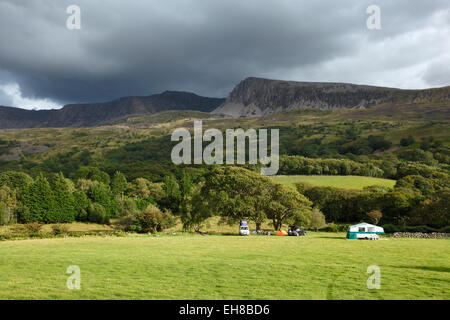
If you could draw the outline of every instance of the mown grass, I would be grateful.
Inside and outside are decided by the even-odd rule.
[[[378,178],[357,176],[274,176],[273,178],[274,180],[289,186],[291,187],[295,187],[295,183],[300,182],[306,182],[314,185],[323,186],[327,186],[348,189],[355,189],[360,190],[368,186],[382,186],[391,188],[395,185],[396,181],[394,180]]]
[[[344,239],[345,234],[309,233],[306,237],[232,236],[205,236],[180,234],[159,236],[137,236],[121,238],[76,238],[0,242],[0,299],[446,299],[450,298],[450,241],[443,239],[383,239],[379,241],[349,241]],[[81,270],[81,290],[67,290],[66,285],[67,276],[66,270],[69,265],[78,265]],[[381,267],[381,290],[368,290],[366,283],[368,278],[367,269],[371,264]]]

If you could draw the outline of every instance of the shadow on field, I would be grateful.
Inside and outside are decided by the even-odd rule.
[[[450,268],[448,267],[440,267],[422,266],[394,266],[395,268],[408,269],[412,269],[428,271],[441,272],[450,272]]]
[[[204,234],[201,235],[222,236],[231,236],[240,237],[240,235],[235,233],[219,232],[208,232]]]
[[[325,239],[332,239],[347,240],[345,237],[339,236],[327,236],[329,237],[323,236],[319,236],[314,238]]]

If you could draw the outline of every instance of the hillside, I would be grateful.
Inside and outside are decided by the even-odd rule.
[[[109,102],[99,103],[77,104],[66,105],[65,107],[59,110],[45,110],[37,111],[8,107],[4,107],[0,106],[0,128],[10,129],[13,128],[33,128],[56,127],[88,127],[105,125],[130,116],[151,114],[171,110],[193,110],[205,112],[209,112],[218,107],[225,99],[203,97],[192,93],[184,92],[167,91],[163,93],[144,97],[130,96],[132,97],[123,97]]]
[[[185,111],[189,110],[235,117],[257,117],[277,114],[281,112],[302,109],[333,110],[371,110],[371,116],[377,117],[382,115],[399,116],[417,117],[416,113],[421,113],[420,118],[425,119],[435,118],[439,119],[448,118],[448,110],[450,106],[450,87],[420,90],[407,90],[341,83],[322,83],[285,81],[256,78],[247,78],[236,86],[227,99],[202,97],[195,94],[186,92],[168,91],[158,94],[143,97],[133,96],[120,98],[109,102],[78,104],[67,105],[59,110],[41,110],[37,111],[24,109],[0,106],[0,129],[44,128],[49,127],[95,127],[113,124],[127,119],[131,117],[159,114],[167,111]]]
[[[314,108],[326,110],[333,109],[366,108],[382,104],[390,106],[404,104],[442,104],[448,106],[450,102],[450,87],[420,90],[403,90],[399,89],[341,83],[300,82],[273,80],[257,78],[247,78],[236,86],[223,105],[212,112],[236,117],[257,117],[277,113],[283,111],[304,108]]]

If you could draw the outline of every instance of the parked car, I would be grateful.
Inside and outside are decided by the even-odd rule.
[[[291,236],[306,236],[306,231],[302,229],[298,228],[294,225],[290,225],[292,226],[289,226],[288,235]]]
[[[249,236],[250,234],[250,232],[247,221],[245,220],[241,220],[240,225],[239,234],[242,236]]]

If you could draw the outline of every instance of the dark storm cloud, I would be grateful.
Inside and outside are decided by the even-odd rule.
[[[17,101],[36,101],[38,108],[51,105],[48,100],[65,103],[108,100],[122,95],[145,95],[166,90],[187,90],[210,96],[225,96],[237,82],[248,76],[257,76],[309,81],[342,81],[405,87],[449,84],[449,78],[435,65],[449,62],[444,50],[448,52],[449,12],[447,1],[367,1],[345,0],[340,1],[260,0],[245,1],[229,0],[223,1],[209,0],[129,1],[108,0],[102,1],[0,0],[0,86],[11,83],[20,85],[20,92],[9,87],[9,96],[0,90],[0,104],[13,98]],[[374,3],[381,7],[382,30],[371,31],[366,28],[366,7]],[[66,9],[71,3],[81,7],[82,29],[70,31],[66,27]],[[434,43],[424,48],[423,39],[430,39]]]

